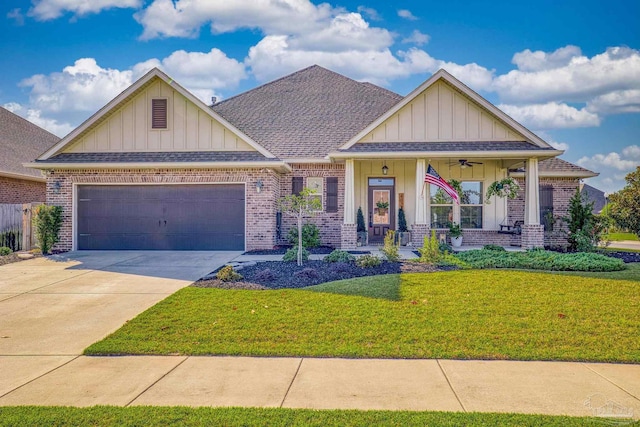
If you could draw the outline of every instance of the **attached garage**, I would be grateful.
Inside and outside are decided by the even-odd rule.
[[[245,184],[196,184],[192,185],[78,185],[77,190],[77,210],[76,245],[78,250],[243,250],[245,245]]]

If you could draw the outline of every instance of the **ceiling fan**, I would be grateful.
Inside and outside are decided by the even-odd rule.
[[[458,163],[450,163],[450,166],[458,164],[461,168],[472,167],[477,164],[484,164],[481,162],[477,162],[469,161],[465,159],[460,159],[459,158]]]

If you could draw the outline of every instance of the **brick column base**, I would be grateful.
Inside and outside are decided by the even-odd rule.
[[[411,228],[412,228],[411,232],[412,240],[412,245],[417,248],[422,247],[424,242],[424,237],[430,235],[430,224],[413,224]]]
[[[341,229],[341,250],[355,250],[357,246],[357,224],[342,224]]]
[[[522,225],[521,244],[522,249],[530,249],[538,247],[544,247],[544,226],[540,224],[530,225]]]

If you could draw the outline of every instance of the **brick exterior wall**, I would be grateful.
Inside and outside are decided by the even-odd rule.
[[[195,169],[121,170],[58,170],[47,177],[47,204],[63,206],[63,223],[60,235],[60,242],[56,245],[55,250],[67,251],[72,249],[73,184],[99,184],[104,183],[123,184],[226,183],[246,183],[246,250],[257,249],[271,249],[275,243],[277,199],[280,195],[280,176],[274,172],[266,169]],[[260,179],[263,183],[262,191],[257,194],[256,183]],[[61,183],[57,189],[56,182]]]
[[[553,226],[553,230],[544,230],[544,247],[555,247],[559,248],[568,246],[566,235],[568,229],[566,223],[561,219],[567,216],[568,212],[569,202],[579,184],[579,179],[573,178],[540,178],[540,185],[551,185],[553,188],[553,210],[555,222]],[[508,216],[510,224],[519,220],[524,221],[524,205],[525,201],[524,192],[524,178],[516,178],[521,188],[517,198],[512,200],[508,200]],[[521,236],[511,236],[511,244],[516,245],[522,245],[522,240]]]
[[[36,202],[40,202],[44,203],[46,200],[46,184],[42,182],[4,177],[0,176],[0,203],[5,204],[14,204]]]
[[[315,224],[319,229],[320,238],[323,245],[331,246],[337,248],[342,247],[343,243],[342,238],[342,230],[344,207],[344,164],[292,164],[292,172],[280,176],[281,187],[280,188],[280,196],[290,195],[292,192],[292,177],[303,177],[305,188],[307,185],[307,177],[338,177],[338,207],[337,212],[326,212],[326,192],[327,188],[326,179],[324,183],[323,206],[323,211],[317,213],[314,217],[306,219],[305,222],[309,222]],[[282,222],[282,231],[281,238],[277,243],[284,244],[288,243],[286,239],[290,229],[296,226],[296,222],[295,218],[283,215]],[[356,236],[354,232],[353,237],[353,245],[355,248],[356,242]]]

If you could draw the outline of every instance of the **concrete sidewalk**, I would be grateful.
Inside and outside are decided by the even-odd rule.
[[[272,407],[327,409],[374,409],[535,413],[555,415],[592,416],[598,411],[612,415],[615,410],[640,419],[640,365],[552,362],[349,359],[149,356],[104,357],[66,356],[0,356],[0,405],[59,405],[80,406],[103,405],[159,405]]]

